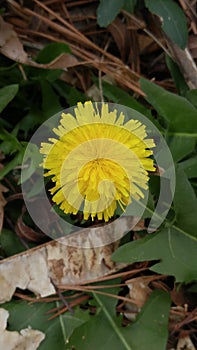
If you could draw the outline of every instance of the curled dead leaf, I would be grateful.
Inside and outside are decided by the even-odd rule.
[[[128,32],[126,24],[124,23],[117,17],[107,28],[107,29],[111,34],[115,41],[120,53],[123,60],[125,60],[125,59],[129,52],[130,44],[130,33]]]
[[[54,59],[54,60],[47,64],[39,64],[35,62],[34,61],[34,65],[41,68],[50,69],[67,69],[65,68],[73,67],[78,64],[78,61],[76,57],[72,55],[67,53],[63,53]]]
[[[20,41],[16,33],[13,29],[12,25],[5,22],[1,16],[0,19],[0,49],[1,53],[13,60],[22,63],[24,63],[28,61],[28,57],[26,52],[24,51],[23,46]]]
[[[2,17],[0,17],[0,52],[7,57],[17,62],[35,67],[46,69],[66,69],[74,66],[78,64],[77,58],[70,54],[66,53],[61,54],[49,63],[45,64],[40,64],[30,59],[24,49],[23,45],[19,39],[17,34],[14,30],[12,24],[6,23]]]
[[[126,283],[129,289],[129,296],[131,300],[131,303],[126,303],[125,308],[126,306],[126,311],[124,314],[129,320],[134,321],[136,317],[137,313],[139,313],[141,309],[144,305],[152,292],[152,290],[149,286],[150,283],[161,278],[161,276],[155,275],[151,276],[144,276],[136,277],[126,281],[125,283]]]
[[[140,277],[133,278],[131,279],[126,281],[127,286],[128,284],[129,290],[129,295],[131,299],[132,302],[140,309],[144,305],[152,291],[149,287],[149,283],[154,279],[153,276],[142,276]]]
[[[21,215],[19,217],[15,226],[15,228],[17,235],[23,239],[24,239],[31,242],[42,242],[45,238],[46,236],[40,231],[36,231],[30,227],[25,224],[23,220],[23,216],[25,213],[27,208],[23,207]]]

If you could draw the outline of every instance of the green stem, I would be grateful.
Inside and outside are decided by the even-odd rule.
[[[129,350],[133,350],[127,342],[122,334],[120,330],[112,318],[110,314],[106,308],[102,303],[98,296],[94,293],[92,293],[94,297],[98,303],[100,305],[108,320],[114,330],[125,347],[125,349]]]

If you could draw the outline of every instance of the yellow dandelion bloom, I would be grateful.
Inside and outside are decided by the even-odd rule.
[[[142,123],[137,120],[132,119],[124,123],[125,116],[121,112],[118,116],[117,110],[109,111],[109,107],[107,103],[99,104],[88,101],[83,104],[80,102],[74,110],[75,115],[62,113],[59,127],[52,129],[58,137],[49,139],[49,143],[42,143],[40,152],[44,155],[43,167],[48,170],[46,176],[52,176],[52,181],[56,184],[50,191],[53,196],[52,199],[66,214],[71,213],[76,214],[82,210],[85,221],[89,218],[108,221],[114,214],[118,204],[124,212],[127,205],[131,203],[132,198],[138,200],[144,197],[143,190],[147,190],[148,186],[148,171],[155,171],[153,161],[150,157],[153,152],[149,149],[155,146],[153,140],[147,138],[146,127]]]

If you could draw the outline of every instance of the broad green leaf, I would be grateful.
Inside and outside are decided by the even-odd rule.
[[[135,323],[124,330],[125,337],[129,330],[129,334],[128,338],[129,337],[132,350],[142,350],[146,349],[157,350],[166,350],[167,341],[168,337],[168,320],[170,309],[171,302],[170,297],[166,292],[157,290],[153,292],[143,308],[137,319]]]
[[[179,163],[179,169],[184,171],[188,178],[197,178],[197,155]]]
[[[185,96],[187,92],[189,89],[188,85],[187,85],[183,76],[176,62],[173,61],[170,57],[166,55],[166,61],[168,68],[170,71],[172,77],[176,86],[176,88],[179,94],[183,96]]]
[[[188,236],[187,236],[177,227],[173,226],[162,230],[158,233],[151,234],[142,239],[128,243],[118,248],[112,256],[112,259],[119,262],[132,263],[142,261],[161,260],[149,269],[159,273],[175,276],[177,282],[189,282],[197,278],[197,261],[196,257],[197,251],[197,242]]]
[[[64,82],[60,80],[57,80],[53,85],[53,86],[59,95],[65,99],[65,103],[66,101],[69,105],[70,106],[76,106],[79,101],[83,103],[86,101],[87,101],[87,96],[83,93],[74,87],[72,87]]]
[[[4,87],[0,89],[0,114],[4,109],[9,103],[9,102],[13,100],[13,99],[16,95],[18,91],[19,87],[19,85],[17,84],[13,84]]]
[[[174,135],[170,135],[166,137],[166,141],[168,145],[172,155],[175,162],[177,162],[184,158],[194,150],[196,142],[195,138],[186,137],[177,135],[176,134]]]
[[[171,0],[145,0],[145,3],[149,10],[153,13],[160,17],[162,28],[172,41],[174,41],[180,48],[184,49],[186,47],[188,38],[187,21],[184,13],[182,10],[175,1]]]
[[[102,85],[103,89],[103,93],[105,97],[107,97],[110,101],[123,105],[127,106],[135,110],[136,110],[144,115],[154,124],[160,129],[161,129],[161,127],[158,122],[152,115],[149,109],[146,108],[129,94],[118,87],[103,81]]]
[[[197,198],[195,193],[190,183],[185,174],[182,170],[178,169],[176,175],[176,186],[174,198],[174,210],[175,208],[177,226],[181,228],[183,230],[196,237],[197,239]]]
[[[79,101],[83,103],[87,100],[87,98],[82,92],[78,90],[74,87],[71,87],[67,97],[67,101],[70,107],[71,106],[77,105],[77,104]]]
[[[93,303],[94,305],[96,300],[97,312],[95,316],[90,317],[89,321],[80,327],[75,330],[69,344],[68,349],[71,350],[73,346],[75,349],[82,350],[91,350],[98,347],[98,343],[101,350],[105,350],[112,349],[114,350],[131,349],[127,341],[123,335],[122,330],[117,324],[117,320],[116,311],[115,307],[117,303],[117,300],[111,297],[108,297],[94,293],[93,295],[94,297]],[[119,289],[113,287],[105,289],[105,292],[109,293],[118,294]]]
[[[112,0],[108,1],[104,0],[100,0],[100,3],[97,9],[97,21],[100,27],[106,27],[113,22],[113,21],[120,11],[124,4],[124,0]]]
[[[30,326],[34,329],[40,330],[45,333],[45,338],[39,347],[39,350],[52,350],[56,349],[61,350],[66,350],[66,344],[75,328],[78,327],[88,320],[89,316],[87,313],[77,308],[73,316],[68,312],[54,319],[49,321],[50,314],[47,314],[47,312],[55,307],[59,307],[59,302],[55,303],[39,303],[29,304],[25,301],[19,302],[13,301],[2,305],[10,312],[9,323],[9,330],[12,331],[16,330],[19,331],[24,328]]]
[[[197,111],[193,105],[185,98],[173,93],[169,92],[161,87],[145,79],[141,78],[141,86],[146,95],[146,100],[155,108],[159,115],[163,117],[168,124],[169,129],[169,133],[176,134],[180,136],[187,137],[197,137]]]
[[[130,95],[126,92],[119,88],[120,87],[115,86],[103,81],[102,85],[103,91],[104,96],[111,100],[113,102],[124,105],[136,110],[141,113],[150,118],[152,117],[151,112],[146,108]]]
[[[123,9],[130,13],[134,13],[135,6],[137,2],[137,0],[125,0],[124,3]]]
[[[115,350],[143,350],[146,348],[153,350],[165,350],[168,334],[168,319],[170,304],[170,298],[167,293],[161,291],[157,291],[152,294],[139,315],[135,323],[126,327],[122,327],[119,320],[115,314],[115,303],[111,301],[111,298],[98,295],[95,292],[94,296],[98,306],[97,314],[91,317],[89,321],[75,330],[68,346],[68,350],[74,349],[81,350],[87,350],[98,349],[98,343],[99,345],[99,349],[106,350],[112,349]]]
[[[63,109],[59,101],[59,97],[55,92],[52,87],[50,83],[45,80],[41,80],[40,85],[41,83],[42,99],[42,109],[44,114],[48,116],[49,119],[49,117]]]
[[[145,211],[144,212],[142,218],[148,218],[152,217],[153,214],[155,209],[155,206],[152,193],[151,192],[151,187],[148,195],[148,199]]]
[[[4,252],[5,252],[6,256],[11,256],[15,254],[19,253],[25,250],[26,248],[23,246],[18,237],[15,233],[9,230],[5,229],[3,229],[0,234],[0,246],[2,247]]]
[[[189,101],[197,108],[197,89],[195,89],[191,90],[187,91],[187,92],[186,96]]]
[[[52,83],[58,79],[62,73],[62,70],[60,69],[45,69],[37,68],[29,66],[28,68],[27,66],[27,73],[29,77],[30,78],[35,81],[40,81],[42,78],[43,80],[45,79],[50,82]]]
[[[50,43],[41,50],[37,56],[36,61],[40,63],[45,64],[49,63],[59,56],[64,53],[70,53],[71,51],[68,45],[64,43]]]

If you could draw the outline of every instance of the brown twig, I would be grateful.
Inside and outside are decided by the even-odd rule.
[[[58,287],[57,286],[51,278],[51,282],[55,289],[57,294],[58,294],[58,295],[60,299],[64,305],[70,312],[72,314],[74,314],[74,311],[65,298]]]
[[[51,9],[44,4],[37,0],[33,0],[37,5],[49,14],[54,19],[58,22],[56,22],[48,18],[48,16],[35,12],[28,8],[21,8],[21,12],[22,12],[29,16],[38,18],[41,22],[46,24],[48,28],[50,28],[57,33],[62,36],[62,39],[56,37],[55,41],[64,42],[68,44],[71,48],[73,54],[83,60],[82,64],[86,61],[90,66],[90,64],[95,68],[102,71],[103,73],[111,75],[119,84],[128,88],[132,90],[138,94],[144,97],[144,94],[140,88],[138,82],[140,75],[133,71],[118,58],[100,47],[93,42],[80,32],[70,23],[64,19]],[[54,36],[49,37],[49,35],[41,32],[36,34],[45,37],[54,41]],[[103,55],[104,59],[102,63],[99,55]],[[28,27],[26,33],[30,32]],[[15,3],[13,0],[11,4]]]
[[[180,69],[190,89],[196,89],[197,87],[197,67],[187,47],[183,50],[180,48],[173,42],[168,38],[167,41],[170,52],[171,50],[171,55],[172,57],[179,66]]]

